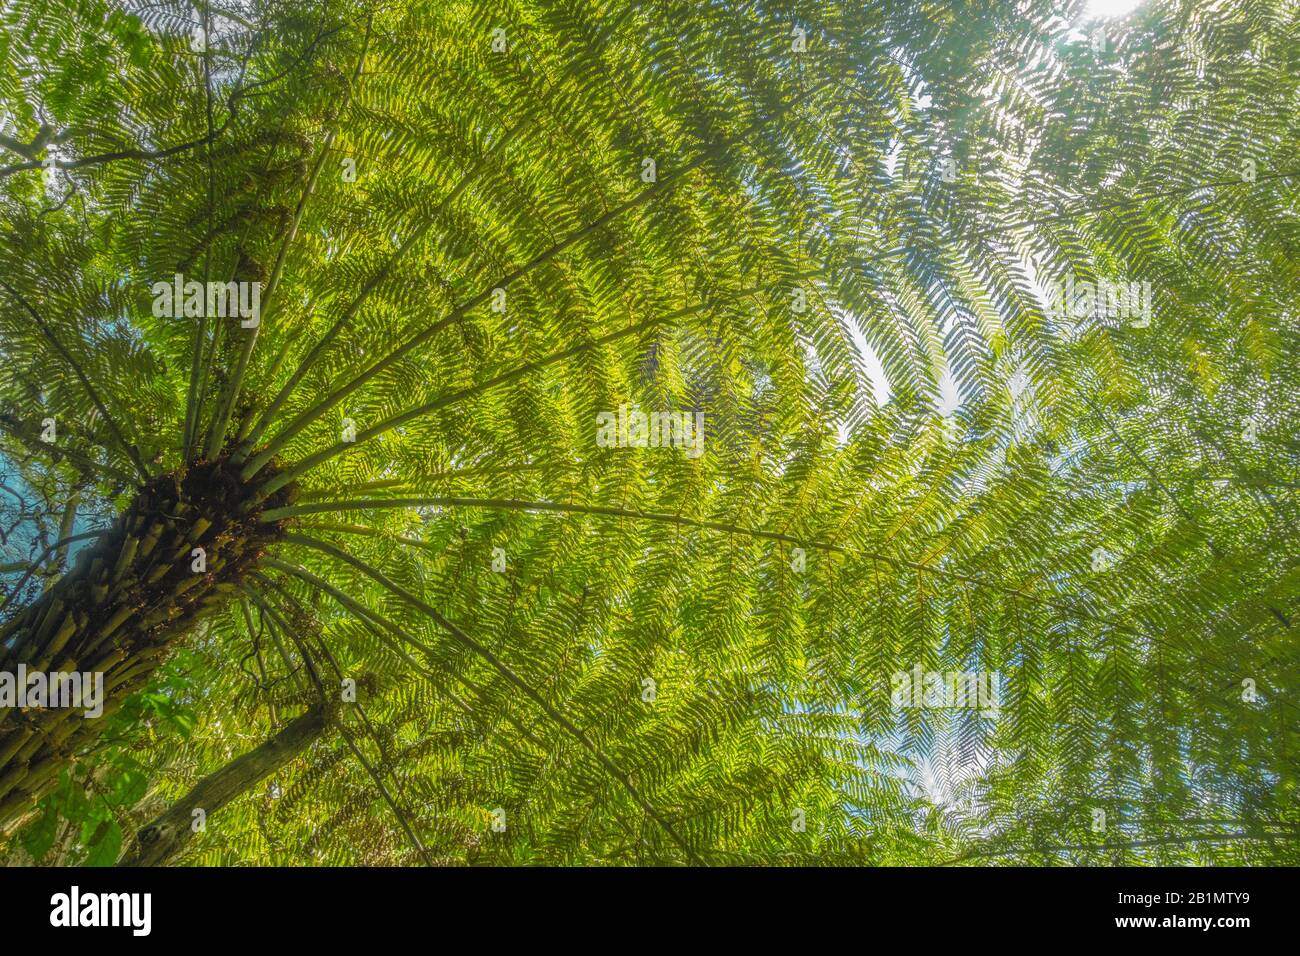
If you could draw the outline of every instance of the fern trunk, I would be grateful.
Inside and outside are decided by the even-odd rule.
[[[90,718],[83,707],[8,709],[0,712],[0,829],[9,829],[57,782],[60,770],[101,733],[107,719],[130,694],[144,686],[175,645],[207,613],[222,605],[281,532],[279,523],[264,523],[259,507],[247,507],[254,493],[224,456],[214,461],[200,461],[183,473],[158,476],[142,488],[111,529],[79,554],[73,569],[11,621],[0,638],[0,668],[11,673],[22,663],[28,672],[79,672],[103,675],[103,714]]]
[[[330,727],[337,710],[337,701],[334,706],[324,703],[315,705],[253,750],[243,754],[201,780],[187,794],[140,831],[131,852],[119,862],[118,866],[158,866],[166,864],[182,849],[192,836],[194,811],[199,810],[210,816],[253,787],[304,751]]]

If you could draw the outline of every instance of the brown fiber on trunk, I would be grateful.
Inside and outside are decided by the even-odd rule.
[[[59,771],[71,763],[75,753],[99,735],[107,717],[133,692],[145,685],[173,647],[207,613],[222,604],[281,532],[280,523],[262,523],[260,507],[240,513],[253,494],[224,455],[213,461],[197,461],[185,473],[159,476],[145,485],[109,532],[78,554],[74,567],[38,599],[16,615],[0,634],[0,671],[14,673],[21,662],[29,672],[99,672],[104,678],[103,716],[86,718],[83,708],[0,709],[0,832],[11,829],[58,780]],[[193,571],[195,547],[205,550],[205,571]],[[280,493],[261,503],[267,508],[289,501],[293,495]]]

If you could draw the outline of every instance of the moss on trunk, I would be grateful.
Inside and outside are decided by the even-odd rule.
[[[325,732],[335,717],[338,704],[316,704],[256,748],[240,756],[198,782],[187,794],[140,831],[130,852],[119,862],[119,866],[158,866],[169,862],[193,836],[194,811],[202,810],[205,819],[253,787],[304,751]]]

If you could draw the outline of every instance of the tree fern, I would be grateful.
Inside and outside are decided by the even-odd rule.
[[[1294,3],[1150,1],[1120,20],[1093,18],[1080,3],[549,3],[31,3],[3,11],[0,266],[1,668],[102,672],[107,716],[60,708],[0,711],[0,847],[19,861],[143,861],[219,782],[222,796],[170,861],[203,864],[696,864],[1295,863],[1297,531],[1297,51]],[[160,308],[158,288],[188,281],[257,287],[255,315]],[[702,422],[703,451],[600,439],[600,421]],[[973,676],[997,698],[962,707],[911,696],[910,674]],[[1150,293],[1134,314],[1063,305],[1056,291],[1122,282]]]

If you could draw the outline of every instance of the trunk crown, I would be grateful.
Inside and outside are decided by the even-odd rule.
[[[297,495],[289,487],[261,501],[226,453],[212,460],[197,460],[181,472],[160,475],[143,486],[109,531],[78,554],[74,567],[34,602],[18,613],[0,636],[0,670],[12,672],[22,663],[27,673],[54,672],[102,675],[104,694],[102,715],[90,717],[81,708],[0,709],[0,831],[7,830],[58,780],[58,770],[72,762],[75,752],[98,735],[105,721],[131,693],[141,688],[171,650],[204,615],[221,606],[267,550],[281,538],[283,522],[263,522],[262,511],[288,503]]]

